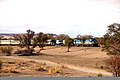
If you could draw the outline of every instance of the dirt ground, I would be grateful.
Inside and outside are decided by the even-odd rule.
[[[65,52],[67,51],[67,47],[61,46],[63,47],[57,46],[46,46],[48,47],[44,47],[44,48],[39,55],[31,56],[18,56],[14,54],[11,55],[15,55],[11,57],[1,56],[0,61],[1,59],[4,63],[4,68],[2,72],[1,70],[0,76],[35,76],[53,77],[85,77],[94,76],[98,76],[102,74],[102,76],[111,76],[111,74],[109,75],[104,75],[103,73],[107,74],[107,69],[105,64],[105,60],[110,56],[106,55],[106,52],[101,51],[101,48],[99,47],[74,47],[70,48],[70,52]],[[51,64],[50,62],[53,62],[57,64],[62,65],[62,67],[57,67],[58,72],[53,69],[53,73],[50,72],[52,67],[53,68],[57,66],[53,64],[51,65],[53,66],[48,65]],[[46,69],[46,65],[48,67],[45,71],[43,71],[35,69],[41,66],[44,66]],[[5,73],[4,69],[5,71],[8,67],[9,68],[8,72],[6,71]],[[11,67],[11,65],[13,69],[14,67],[13,71],[9,71],[12,70]],[[35,48],[36,51],[40,49],[36,48]],[[44,62],[44,61],[51,61],[49,62]],[[11,64],[12,61],[15,64]],[[43,61],[39,61],[42,60],[44,60]],[[15,47],[14,49],[16,49]],[[36,60],[38,61],[35,61]],[[21,65],[23,66],[20,66]]]
[[[110,56],[106,55],[106,52],[101,51],[101,48],[99,47],[74,47],[70,48],[70,52],[66,52],[67,48],[65,47],[45,47],[45,50],[41,51],[41,55],[40,56],[30,57],[31,58],[41,59],[45,60],[49,60],[54,62],[68,64],[72,64],[78,66],[83,66],[93,68],[101,68],[102,65],[104,69],[105,67],[105,60]]]

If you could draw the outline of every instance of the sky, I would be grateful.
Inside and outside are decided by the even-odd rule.
[[[63,34],[67,34],[71,37],[76,37],[78,34],[83,35],[92,35],[96,37],[100,37],[104,35],[105,34],[107,30],[107,26],[114,23],[120,23],[120,0],[0,0],[0,33],[25,33],[27,29],[30,29],[36,32],[37,33],[41,32],[48,33]]]

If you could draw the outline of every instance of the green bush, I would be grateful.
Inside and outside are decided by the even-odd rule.
[[[5,47],[0,47],[0,52],[6,54],[8,56],[10,56],[13,49],[11,46],[3,46]]]

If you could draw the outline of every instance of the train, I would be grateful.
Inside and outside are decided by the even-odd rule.
[[[74,46],[82,46],[93,47],[97,47],[98,45],[97,40],[95,39],[87,39],[83,41],[83,40],[78,39],[74,39]],[[48,46],[64,46],[65,44],[65,40],[56,40],[50,39],[46,41],[48,42],[44,43]],[[12,46],[19,45],[20,44],[19,40],[0,40],[0,45],[14,45]],[[32,44],[32,43],[31,42],[31,44]]]
[[[0,45],[19,45],[20,44],[19,40],[0,40]]]
[[[96,39],[92,38],[90,39],[85,39],[84,41],[79,39],[74,39],[74,46],[78,46],[79,48],[79,46],[92,47],[98,47],[98,43]],[[59,45],[60,46],[64,46],[65,44],[65,40],[55,40],[49,39],[46,44],[46,45],[51,46]]]

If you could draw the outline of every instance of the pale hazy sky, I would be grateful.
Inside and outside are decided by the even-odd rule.
[[[26,32],[27,29],[30,29],[36,32],[36,33],[40,32],[49,33],[63,34],[67,34],[72,37],[76,37],[78,33],[79,34],[84,35],[89,34],[95,36],[101,36],[105,34],[107,29],[107,26],[113,23],[120,23],[120,0],[0,0],[0,33],[21,33]]]

